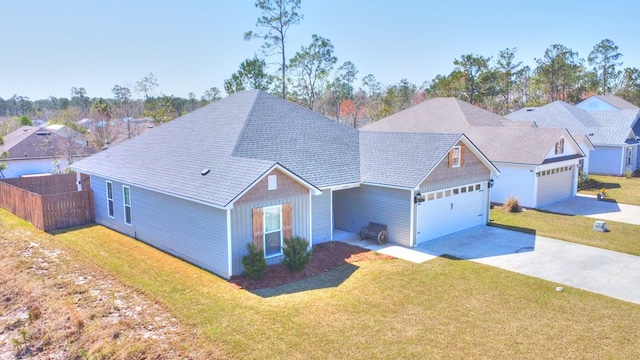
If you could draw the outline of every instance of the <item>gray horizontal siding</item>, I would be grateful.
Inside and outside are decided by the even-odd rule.
[[[253,208],[259,208],[284,204],[285,203],[292,203],[292,235],[303,237],[308,240],[310,232],[309,223],[310,216],[309,205],[309,195],[308,192],[302,195],[294,195],[281,198],[262,201],[255,201],[236,204],[231,211],[232,245],[233,250],[232,259],[232,275],[238,275],[243,273],[244,269],[241,262],[242,256],[247,254],[246,245],[253,242],[253,231],[252,212]],[[267,258],[267,265],[279,264],[282,260],[282,256]]]
[[[361,227],[365,226],[370,222],[382,223],[388,225],[388,242],[410,247],[410,219],[412,202],[411,191],[363,185],[359,187],[333,192],[334,222],[335,228],[359,234]]]
[[[331,189],[325,189],[321,195],[315,196],[312,197],[312,211],[313,245],[331,240],[332,228],[331,194]]]
[[[107,215],[106,190],[105,179],[93,176],[91,181],[94,192],[96,215],[96,222],[133,237],[223,277],[228,278],[228,263],[226,217],[225,211],[152,191],[131,186],[132,222],[131,226],[124,224],[124,214],[122,192],[122,183],[113,182],[115,219],[111,219]]]

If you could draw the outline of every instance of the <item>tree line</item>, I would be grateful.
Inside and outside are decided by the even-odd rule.
[[[287,45],[287,36],[304,18],[300,11],[301,0],[256,0],[255,5],[261,13],[256,22],[256,29],[244,33],[244,40],[262,40],[262,51],[240,63],[238,69],[224,81],[223,88],[227,95],[243,90],[258,89],[270,92],[353,127],[388,116],[432,97],[455,97],[499,114],[504,115],[526,106],[537,106],[558,100],[575,103],[592,94],[617,95],[633,103],[640,104],[640,69],[633,67],[623,67],[622,54],[612,40],[605,39],[597,43],[585,59],[575,51],[561,44],[551,44],[539,58],[534,59],[535,67],[526,66],[517,57],[517,48],[506,48],[495,55],[463,54],[453,60],[451,73],[439,75],[418,85],[403,79],[392,85],[382,85],[373,74],[361,76],[355,64],[350,61],[339,63],[331,40],[316,34],[311,36],[310,43],[292,54]],[[146,117],[158,125],[221,98],[224,94],[216,86],[208,90],[199,98],[192,92],[185,98],[164,95],[158,92],[158,80],[152,72],[131,86],[114,85],[111,99],[91,98],[83,87],[72,87],[69,98],[54,98],[32,101],[27,97],[15,95],[9,99],[0,99],[0,116],[9,117],[29,116],[65,124],[87,117],[102,120]],[[271,65],[267,60],[277,56],[277,65]],[[130,129],[124,129],[128,137],[135,136]]]

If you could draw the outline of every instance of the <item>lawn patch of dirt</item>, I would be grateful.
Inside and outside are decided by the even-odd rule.
[[[180,323],[164,306],[140,293],[118,282],[104,271],[80,256],[56,243],[49,234],[39,231],[31,226],[17,223],[17,219],[0,210],[0,294],[0,360],[29,358],[42,359],[153,359],[181,358],[186,359],[220,358],[224,356],[215,347],[203,348],[194,330]]]
[[[319,244],[313,247],[311,260],[303,270],[296,273],[292,272],[282,264],[272,265],[268,267],[263,280],[253,280],[244,275],[236,276],[232,277],[230,281],[233,287],[249,290],[253,290],[276,287],[276,286],[305,279],[330,270],[347,263],[355,263],[361,261],[373,260],[394,259],[394,257],[342,242],[337,241]]]

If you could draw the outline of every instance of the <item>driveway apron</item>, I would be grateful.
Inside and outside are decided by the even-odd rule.
[[[563,214],[574,215],[579,215],[601,220],[607,220],[640,225],[640,206],[621,204],[611,201],[601,201],[592,196],[582,195],[578,196],[544,207],[540,210]]]
[[[435,256],[447,255],[480,263],[574,287],[635,303],[640,304],[640,257],[583,245],[562,241],[526,233],[512,231],[490,226],[481,226],[430,241],[415,248],[416,251]]]

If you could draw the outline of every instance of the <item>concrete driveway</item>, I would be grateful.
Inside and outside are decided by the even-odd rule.
[[[392,245],[376,246],[378,251],[416,262],[422,262],[441,255],[448,255],[547,280],[559,284],[567,285],[627,301],[640,304],[640,257],[562,241],[525,233],[517,232],[489,226],[479,226],[431,241],[412,249]]]
[[[600,220],[607,220],[640,225],[640,206],[621,204],[611,201],[599,201],[596,197],[584,195],[578,195],[576,197],[541,208],[541,210],[562,214],[575,215],[579,215]]]

